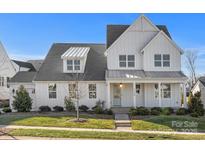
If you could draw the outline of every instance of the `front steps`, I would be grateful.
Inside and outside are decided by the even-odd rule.
[[[120,113],[116,113],[115,116],[115,124],[116,128],[121,127],[131,127],[131,122],[128,114]]]
[[[130,109],[131,108],[123,107],[113,107],[111,108],[114,114],[128,114]]]

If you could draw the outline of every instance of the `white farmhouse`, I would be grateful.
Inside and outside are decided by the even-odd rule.
[[[101,44],[67,43],[54,43],[48,53],[39,71],[32,74],[30,72],[18,73],[11,81],[11,95],[15,95],[15,91],[21,84],[26,86],[30,91],[33,98],[33,110],[38,110],[39,106],[46,105],[52,107],[57,105],[64,106],[64,97],[75,97],[75,93],[76,87],[83,94],[80,100],[80,105],[86,105],[91,108],[95,105],[96,101],[100,100],[105,101],[106,108],[117,108],[142,106],[149,107],[170,107],[177,108],[181,107],[181,93],[185,98],[185,84],[187,77],[181,72],[181,56],[183,52],[172,39],[165,25],[155,25],[148,19],[142,15],[131,25],[107,25],[107,44]],[[78,87],[75,86],[76,74],[78,74],[79,83]]]

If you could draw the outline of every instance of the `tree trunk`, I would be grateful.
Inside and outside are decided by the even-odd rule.
[[[77,119],[79,122],[79,100],[77,98]]]

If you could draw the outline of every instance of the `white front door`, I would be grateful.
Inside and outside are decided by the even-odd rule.
[[[120,107],[121,105],[121,89],[119,84],[115,84],[117,85],[113,85],[113,106],[116,107]]]

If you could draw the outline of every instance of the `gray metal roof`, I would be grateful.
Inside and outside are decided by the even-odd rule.
[[[11,60],[15,63],[20,67],[28,68],[30,72],[31,71],[36,71],[36,70],[32,64],[28,62],[21,61],[15,60]]]
[[[201,77],[200,76],[199,80],[205,87],[205,76]]]
[[[87,59],[85,68],[85,72],[83,75],[82,72],[79,76],[79,80],[92,81],[100,81],[105,80],[105,71],[107,67],[107,61],[105,55],[104,57],[105,48],[105,44],[96,44],[76,43],[54,43],[50,49],[50,50],[45,59],[41,67],[37,73],[35,78],[34,81],[72,81],[76,79],[76,74],[72,73],[64,73],[63,70],[63,60],[61,59],[61,55],[67,51],[70,47],[90,47],[90,50],[87,56]]]
[[[39,70],[43,62],[43,60],[28,60],[27,62],[32,64],[36,70],[37,72]]]
[[[180,71],[165,72],[159,71],[151,71],[135,70],[107,70],[106,73],[106,78],[109,79],[147,79],[151,78],[152,79],[169,78],[186,78],[186,76]]]
[[[111,46],[114,41],[127,29],[130,25],[107,25],[107,48]],[[166,35],[171,38],[171,36],[166,26],[164,25],[156,25],[158,28],[159,29],[165,32]]]
[[[32,82],[36,74],[36,72],[19,72],[12,78],[11,79],[9,82],[11,83],[20,82],[26,83],[29,82]]]

